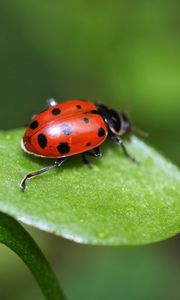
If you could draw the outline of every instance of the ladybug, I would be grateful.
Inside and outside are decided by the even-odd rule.
[[[69,157],[76,154],[81,154],[84,163],[91,165],[85,156],[90,155],[95,157],[99,157],[102,155],[99,146],[108,138],[112,140],[112,141],[121,146],[124,153],[127,157],[133,161],[136,161],[128,152],[125,147],[121,137],[135,129],[131,124],[124,113],[113,110],[102,104],[97,104],[84,100],[76,99],[58,104],[54,99],[49,99],[47,109],[46,109],[34,117],[30,125],[24,135],[21,142],[21,146],[24,151],[35,156],[47,158],[55,158],[54,163],[37,171],[27,174],[20,183],[20,187],[23,191],[25,189],[27,180],[33,177],[43,173],[55,167],[59,166]]]

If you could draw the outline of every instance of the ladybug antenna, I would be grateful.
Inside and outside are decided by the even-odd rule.
[[[137,134],[142,137],[146,138],[150,135],[148,133],[141,130],[133,126],[131,127],[131,131],[135,133],[136,134]]]

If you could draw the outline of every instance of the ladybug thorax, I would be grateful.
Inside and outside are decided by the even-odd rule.
[[[97,105],[97,108],[99,112],[108,126],[109,131],[110,135],[112,133],[117,135],[120,136],[130,131],[131,129],[131,125],[128,119],[124,113],[120,112],[110,109],[104,105]]]

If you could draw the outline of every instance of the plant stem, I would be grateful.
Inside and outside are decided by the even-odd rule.
[[[16,220],[9,216],[5,214],[0,212],[0,242],[4,244],[20,256],[27,266],[31,271],[36,279],[44,295],[47,300],[65,300],[65,296],[64,296],[56,277],[45,257],[38,246],[29,234]]]

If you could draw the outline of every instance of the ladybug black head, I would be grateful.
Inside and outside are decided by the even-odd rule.
[[[101,115],[108,126],[110,133],[113,133],[119,136],[120,136],[131,131],[131,124],[127,117],[124,113],[113,110],[103,105],[97,105],[97,109],[98,111]]]

